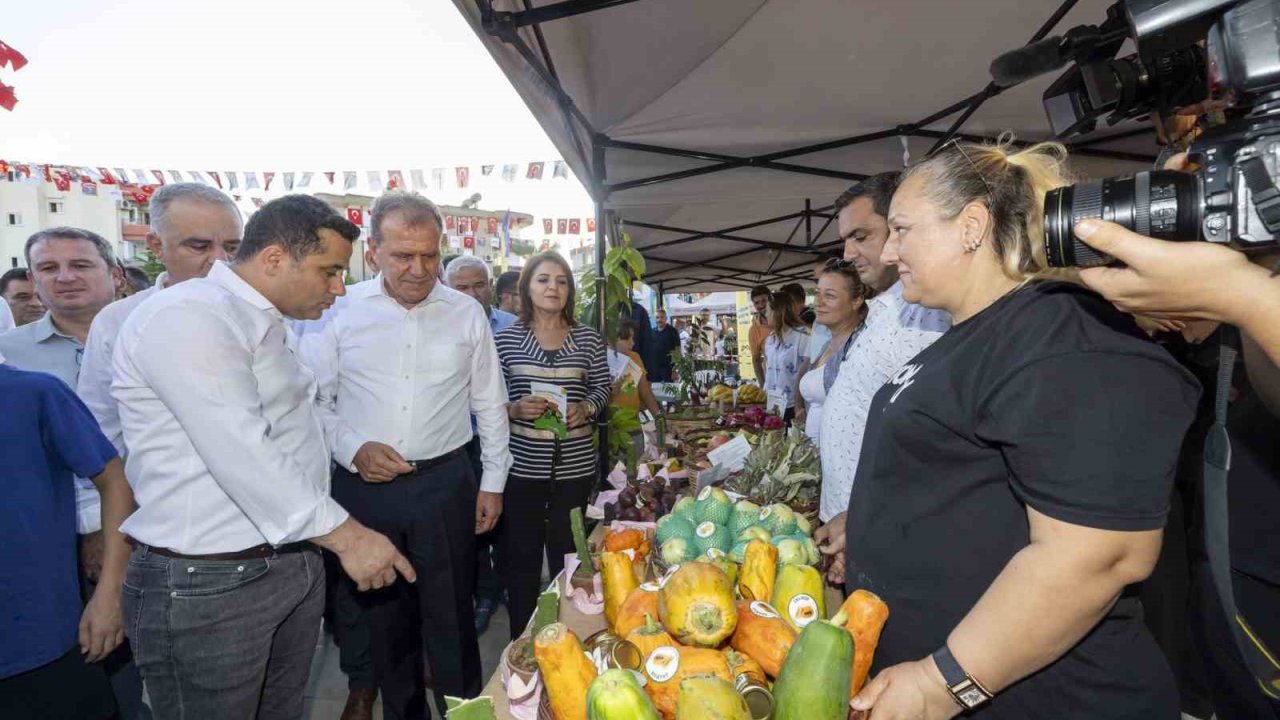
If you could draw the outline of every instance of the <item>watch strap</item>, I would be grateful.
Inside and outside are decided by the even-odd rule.
[[[971,710],[981,706],[992,698],[992,694],[983,686],[966,672],[954,657],[945,644],[931,656],[943,677],[949,691],[959,705],[967,710]]]

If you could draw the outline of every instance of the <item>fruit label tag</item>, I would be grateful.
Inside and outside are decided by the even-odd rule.
[[[818,605],[814,598],[807,594],[799,594],[792,597],[788,604],[788,613],[795,626],[803,628],[819,618]]]
[[[709,548],[706,552],[707,557],[712,560],[718,560],[726,557],[726,553],[718,548]]]
[[[752,601],[749,606],[751,612],[759,617],[767,619],[777,619],[781,618],[780,614],[768,603],[761,601]]]
[[[714,523],[708,521],[703,523],[698,526],[695,532],[698,537],[704,539],[711,537],[714,534],[716,527]]]
[[[667,682],[675,676],[679,668],[680,658],[678,650],[670,646],[660,646],[651,652],[645,664],[645,671],[654,682]]]
[[[644,583],[639,586],[640,589],[649,592],[658,592],[661,588],[660,581],[650,581]]]
[[[697,500],[701,501],[705,501],[711,496],[712,488],[708,486],[704,488],[698,493]]]
[[[772,504],[761,508],[758,518],[759,522],[764,522],[770,518],[773,512]]]

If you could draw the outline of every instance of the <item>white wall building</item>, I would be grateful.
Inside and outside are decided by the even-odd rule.
[[[135,206],[132,202],[115,199],[110,192],[110,186],[97,185],[97,195],[86,195],[79,182],[72,182],[68,191],[59,191],[53,183],[29,181],[13,170],[8,176],[0,176],[0,266],[5,270],[14,267],[26,267],[24,249],[26,240],[38,230],[61,226],[72,226],[99,233],[111,243],[118,257],[125,261],[133,260],[142,250],[136,243],[125,241],[124,224],[145,224],[149,222],[145,209]]]

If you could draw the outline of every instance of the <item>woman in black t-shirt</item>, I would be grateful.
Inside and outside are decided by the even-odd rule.
[[[907,301],[951,312],[954,327],[892,377],[874,399],[850,503],[846,543],[848,587],[870,589],[887,601],[891,613],[876,654],[875,677],[853,703],[856,709],[873,708],[872,720],[952,718],[962,710],[946,687],[967,674],[994,695],[972,714],[983,719],[1178,719],[1174,679],[1145,628],[1132,586],[1148,576],[1156,562],[1179,447],[1194,410],[1199,386],[1164,351],[1141,336],[1130,318],[1076,285],[1046,280],[1041,205],[1046,190],[1066,183],[1064,148],[1049,144],[1011,154],[1001,147],[953,145],[907,173],[892,203],[884,260],[898,269]],[[945,662],[947,649],[960,668]]]

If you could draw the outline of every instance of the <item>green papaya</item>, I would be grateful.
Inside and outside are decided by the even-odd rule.
[[[628,670],[615,668],[606,671],[595,679],[590,686],[587,693],[587,720],[661,720],[661,717],[649,696],[641,687],[634,673]]]
[[[846,618],[842,612],[830,620],[818,620],[807,625],[789,651],[773,688],[774,704],[773,720],[845,720],[849,713],[849,689],[853,658],[853,638],[843,626]]]

